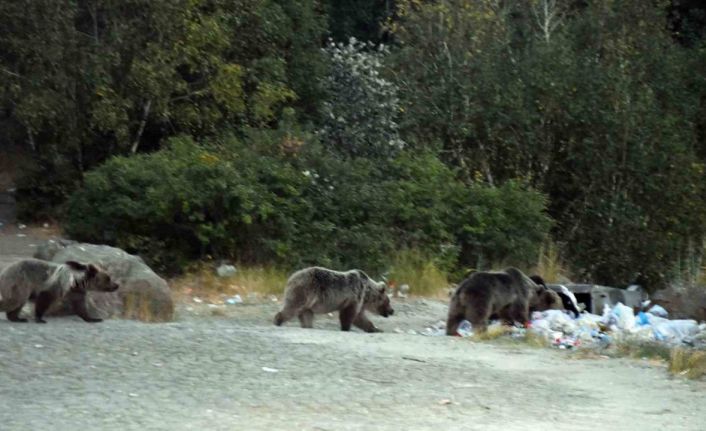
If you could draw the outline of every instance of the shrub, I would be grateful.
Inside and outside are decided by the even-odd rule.
[[[454,269],[461,249],[464,264],[472,259],[531,260],[548,228],[548,219],[543,214],[543,197],[512,182],[496,189],[483,186],[464,187],[434,154],[404,152],[392,159],[342,158],[325,150],[310,136],[283,131],[249,131],[240,138],[228,135],[198,144],[188,137],[172,139],[166,149],[147,155],[115,158],[86,175],[84,186],[72,195],[66,207],[65,227],[68,234],[79,240],[112,244],[143,255],[149,263],[168,273],[181,270],[188,262],[206,257],[231,259],[247,265],[272,265],[287,270],[307,265],[321,265],[339,269],[358,267],[377,275],[389,269],[398,253],[408,249],[430,261],[437,280]]]

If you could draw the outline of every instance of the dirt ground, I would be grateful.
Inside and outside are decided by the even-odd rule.
[[[180,304],[175,323],[149,324],[120,319],[89,325],[76,317],[50,318],[47,325],[11,323],[0,317],[0,430],[167,430],[477,430],[706,430],[706,382],[670,377],[663,365],[648,361],[620,359],[577,359],[568,352],[505,342],[475,342],[462,338],[412,334],[445,317],[447,305],[437,300],[395,300],[395,316],[373,319],[386,333],[339,332],[336,317],[316,316],[315,329],[305,330],[292,323],[285,327],[274,327],[270,320],[281,305],[270,301],[213,308],[206,304]],[[41,236],[7,221],[0,229],[0,263],[31,254]]]

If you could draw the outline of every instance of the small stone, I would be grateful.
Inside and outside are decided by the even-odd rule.
[[[438,402],[439,405],[448,405],[452,403],[453,402],[449,399],[443,399]]]
[[[274,368],[264,367],[262,367],[262,370],[266,372],[272,373],[276,373],[280,371],[279,370]]]
[[[45,347],[41,344],[35,344],[34,347],[37,348],[42,348]]]
[[[225,265],[220,265],[216,270],[216,274],[220,277],[230,277],[234,276],[237,272],[237,271],[236,267],[232,265],[228,265],[224,264]]]

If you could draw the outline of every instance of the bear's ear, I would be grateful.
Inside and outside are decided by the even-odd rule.
[[[546,284],[544,280],[541,276],[537,275],[533,275],[529,277],[533,282],[539,286],[547,287],[546,286]]]
[[[85,271],[87,268],[87,266],[78,262],[74,261],[67,261],[64,263],[72,269],[72,270],[81,271]]]
[[[89,264],[87,268],[87,277],[91,278],[96,276],[98,273],[98,269],[95,265],[91,264]]]

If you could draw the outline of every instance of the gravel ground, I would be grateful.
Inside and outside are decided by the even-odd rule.
[[[47,325],[11,323],[0,317],[0,431],[47,429],[54,431],[205,430],[477,430],[706,430],[706,382],[671,378],[662,365],[646,361],[607,359],[573,359],[567,352],[498,342],[473,342],[467,339],[410,335],[445,317],[446,305],[438,301],[412,300],[393,303],[397,313],[389,319],[373,318],[385,334],[340,333],[336,318],[318,315],[314,329],[304,330],[293,324],[278,328],[269,323],[281,304],[263,303],[214,309],[204,304],[179,305],[176,322],[155,325],[117,319],[88,325],[76,317],[50,318]],[[0,201],[0,265],[32,254],[34,245],[51,234],[40,229],[19,229],[13,219],[13,206]]]
[[[224,316],[214,317],[206,305],[180,306],[177,322],[165,324],[147,324],[116,319],[92,325],[73,317],[51,319],[47,325],[10,323],[0,318],[0,430],[232,430],[236,429],[337,430],[472,430],[476,429],[505,430],[706,430],[706,382],[669,377],[664,367],[645,361],[610,359],[571,359],[567,352],[498,342],[473,342],[467,339],[396,333],[420,329],[444,316],[445,304],[435,301],[414,300],[395,303],[395,317],[374,320],[386,333],[338,332],[336,318],[316,316],[315,329],[305,330],[293,325],[277,328],[269,323],[279,304],[228,306]]]

